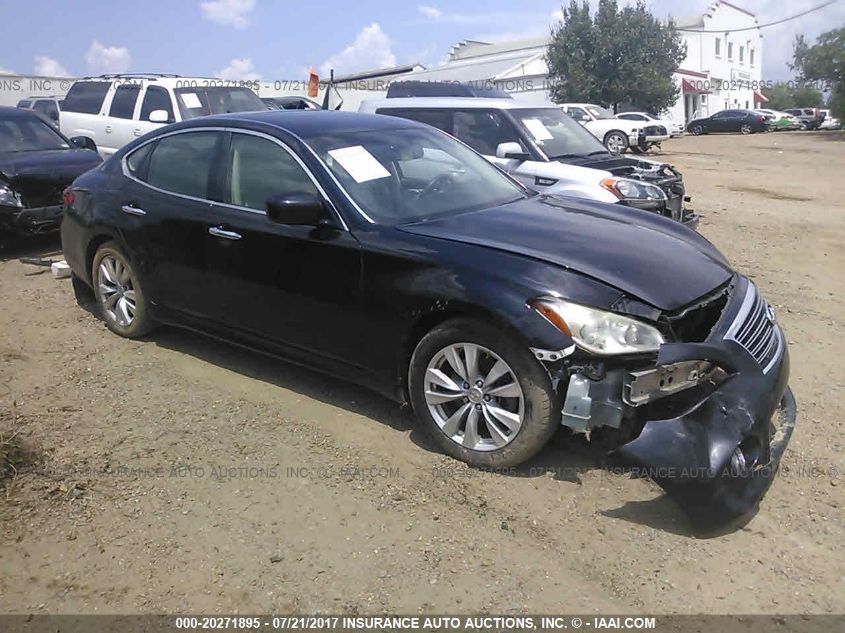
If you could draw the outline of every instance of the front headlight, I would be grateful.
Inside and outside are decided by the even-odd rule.
[[[660,345],[666,341],[657,329],[650,325],[630,317],[589,307],[552,297],[540,297],[529,302],[530,306],[566,335],[570,336],[577,345],[586,351],[599,355],[614,355],[657,351]]]
[[[612,177],[604,179],[600,183],[602,187],[606,189],[615,195],[622,201],[635,204],[638,206],[657,206],[663,203],[667,200],[667,196],[659,186],[633,179]]]
[[[8,185],[0,183],[0,206],[6,206],[22,208],[23,204],[20,195],[9,187]]]
[[[668,198],[661,188],[655,185],[634,179],[612,177],[601,180],[601,186],[615,194],[619,199],[641,200],[664,201]]]

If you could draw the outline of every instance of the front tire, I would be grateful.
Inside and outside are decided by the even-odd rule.
[[[115,242],[106,242],[98,248],[93,260],[92,277],[99,313],[110,330],[121,336],[128,338],[140,338],[153,329],[154,323],[149,313],[149,307],[137,275],[128,259]]]
[[[696,136],[703,134],[703,129],[701,125],[695,125],[690,128],[691,135],[692,134]]]
[[[520,464],[541,450],[559,427],[555,415],[557,399],[547,372],[525,346],[508,333],[479,321],[461,318],[443,323],[421,339],[412,356],[409,369],[409,392],[416,417],[436,444],[448,455],[477,467],[505,467]]]
[[[622,155],[629,146],[629,142],[627,136],[619,130],[612,130],[605,135],[603,143],[608,150]]]

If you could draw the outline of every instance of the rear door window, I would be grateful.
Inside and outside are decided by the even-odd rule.
[[[31,108],[32,101],[28,100],[22,100],[18,102],[17,107],[20,108],[27,109]]]
[[[105,81],[77,81],[71,88],[64,100],[63,107],[63,111],[92,114],[98,114],[100,111],[111,84]]]
[[[59,121],[59,110],[54,100],[37,100],[34,105],[34,110],[41,113],[46,117],[54,121]]]
[[[152,112],[156,110],[165,110],[168,115],[168,122],[176,121],[174,120],[172,104],[169,92],[164,88],[157,86],[148,86],[144,96],[139,119],[142,121],[149,121],[149,117]]]
[[[116,90],[112,100],[108,116],[125,119],[132,119],[140,90],[140,85],[135,85],[128,84],[119,86]]]
[[[146,166],[146,183],[166,191],[202,199],[210,199],[209,184],[223,133],[211,131],[198,131],[176,134],[161,138],[156,144]]]

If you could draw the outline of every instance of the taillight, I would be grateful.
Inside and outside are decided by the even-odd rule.
[[[767,119],[765,116],[761,116],[760,118],[760,122],[762,123],[766,123]]]
[[[64,204],[68,207],[72,206],[75,199],[74,194],[71,188],[66,188],[63,192],[63,198]]]

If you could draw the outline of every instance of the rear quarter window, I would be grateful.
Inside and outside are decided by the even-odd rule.
[[[111,84],[105,81],[91,82],[80,81],[74,84],[66,96],[62,107],[63,111],[92,114],[98,114],[100,111]]]

